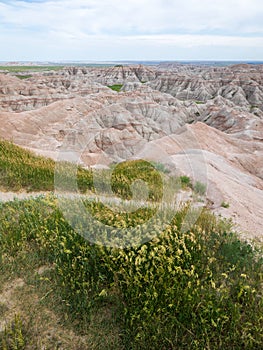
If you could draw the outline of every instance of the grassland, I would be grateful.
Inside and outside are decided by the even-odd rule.
[[[91,243],[71,227],[58,205],[58,199],[51,194],[27,200],[0,203],[0,349],[7,349],[118,349],[197,349],[217,350],[224,349],[262,349],[263,339],[263,303],[262,298],[263,266],[262,249],[258,244],[241,241],[228,222],[217,218],[204,208],[194,226],[188,231],[183,230],[183,224],[189,210],[188,203],[175,213],[164,229],[158,216],[153,215],[150,240],[143,244],[122,248],[113,248]],[[1,142],[1,183],[10,189],[16,185],[15,178],[19,180],[19,188],[41,188],[51,188],[54,163],[50,160],[44,160],[11,144]],[[112,210],[107,210],[97,201],[85,201],[85,206],[98,221],[115,228],[132,227],[140,233],[142,218],[140,209],[131,215],[123,213],[113,215]],[[113,176],[116,192],[129,197],[128,185],[134,177],[136,167],[141,170],[145,169],[146,163],[130,163],[124,168],[120,165]],[[148,174],[141,175],[143,179],[156,182],[154,170],[147,164]],[[98,226],[88,223],[87,232],[89,237],[98,235]],[[6,321],[6,326],[1,331],[1,319]],[[189,179],[183,177],[183,182],[189,184]],[[123,176],[124,186],[119,184]]]
[[[8,71],[9,72],[14,73],[27,72],[31,71],[34,72],[38,72],[52,70],[58,70],[63,69],[63,66],[26,66],[22,65],[24,66],[0,66],[0,70]]]

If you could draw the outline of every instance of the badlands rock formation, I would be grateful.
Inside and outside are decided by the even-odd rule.
[[[0,74],[0,99],[1,101],[0,110],[20,112],[30,110],[37,109],[41,107],[49,105],[57,101],[69,99],[80,96],[87,96],[92,93],[97,93],[101,91],[108,91],[109,89],[97,83],[86,78],[85,74],[80,75],[74,74],[74,69],[70,69],[58,73],[54,72],[49,72],[45,74],[36,74],[31,78],[22,81],[18,78],[13,76]]]
[[[11,140],[19,145],[55,159],[70,158],[74,152],[84,166],[108,165],[112,163],[132,158],[144,158],[164,163],[172,170],[179,171],[207,184],[207,198],[215,212],[231,217],[238,223],[243,231],[261,237],[263,221],[263,67],[259,65],[236,65],[224,67],[217,67],[171,64],[163,64],[158,66],[126,66],[118,65],[114,67],[68,67],[55,72],[34,73],[30,79],[21,80],[11,74],[0,74],[0,137]],[[123,85],[120,92],[113,91],[108,87],[117,84]],[[230,204],[230,208],[221,208],[222,201]]]

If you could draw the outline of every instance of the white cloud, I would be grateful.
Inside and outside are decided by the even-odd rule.
[[[64,0],[39,2],[13,1],[0,4],[2,22],[21,27],[42,26],[43,28],[57,30],[67,28],[93,34],[100,34],[115,33],[124,34],[130,31],[142,33],[153,33],[183,31],[189,32],[194,31],[211,31],[215,30],[234,34],[237,29],[240,33],[258,31],[263,32],[262,22],[263,18],[263,2],[259,0],[202,0],[173,1],[169,0],[125,0],[102,0],[98,1],[92,0],[76,0],[72,1]]]
[[[67,45],[78,51],[88,45],[94,47],[102,54],[105,46],[104,55],[106,59],[107,53],[106,48],[115,47],[118,43],[124,47],[129,43],[134,47],[140,47],[143,41],[146,47],[163,47],[165,46],[181,48],[208,47],[227,47],[254,48],[259,50],[263,43],[263,2],[259,0],[184,0],[113,0],[73,0],[52,0],[32,2],[12,0],[10,1],[0,2],[0,44],[10,45],[5,49],[15,52],[14,48],[10,50],[11,46],[21,42],[32,43],[37,47],[41,44],[51,54],[60,50],[62,54],[69,51]],[[2,52],[0,59],[5,59]],[[74,51],[71,55],[74,59]]]

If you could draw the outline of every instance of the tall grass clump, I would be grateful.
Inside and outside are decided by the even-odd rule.
[[[203,183],[199,181],[197,181],[194,185],[194,191],[198,194],[203,196],[204,194],[205,196],[206,190],[206,185]]]
[[[262,294],[262,255],[258,255],[251,245],[238,239],[236,234],[224,231],[222,223],[216,223],[214,228],[210,231],[210,222],[207,222],[209,230],[206,229],[206,220],[214,221],[214,217],[204,212],[205,220],[200,219],[200,224],[187,233],[180,232],[175,222],[160,235],[151,241],[135,249],[128,249],[116,252],[109,260],[115,263],[110,265],[115,275],[115,282],[120,289],[123,300],[123,312],[125,316],[126,344],[132,344],[132,349],[208,349],[260,349],[263,343],[263,320],[262,313],[263,309]]]
[[[162,178],[158,170],[150,163],[144,160],[133,160],[131,161],[127,161],[120,163],[114,168],[111,179],[111,183],[112,189],[114,193],[122,198],[126,199],[130,199],[133,197],[132,188],[132,183],[139,180],[147,184],[148,188],[148,194],[147,199],[154,201],[160,201],[163,195],[163,183]],[[142,192],[142,185],[138,187]]]
[[[24,350],[26,347],[26,343],[22,320],[21,319],[19,315],[15,315],[14,320],[9,324],[7,326],[0,336],[0,348],[3,350]]]

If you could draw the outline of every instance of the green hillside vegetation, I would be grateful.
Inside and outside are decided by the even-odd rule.
[[[50,159],[35,155],[35,154],[11,143],[0,139],[0,187],[5,190],[16,191],[25,190],[29,192],[34,191],[54,191],[54,179],[55,161]],[[93,188],[92,173],[79,167],[77,175],[79,191],[84,192],[89,189],[92,190]],[[66,170],[63,173],[63,181],[66,182],[71,180],[67,178]],[[62,165],[66,168],[67,164],[62,162]]]
[[[186,232],[183,228],[189,211],[194,214],[188,203],[175,213],[167,226],[163,227],[161,217],[166,215],[165,208],[158,217],[153,207],[140,208],[130,213],[114,212],[98,201],[87,200],[82,203],[97,221],[114,228],[110,237],[103,234],[105,245],[120,228],[133,227],[139,236],[144,222],[151,218],[151,223],[148,242],[124,248],[113,248],[90,242],[72,228],[60,208],[57,198],[52,194],[22,201],[14,201],[0,204],[0,318],[9,320],[4,331],[0,331],[0,349],[77,349],[81,350],[96,349],[126,350],[131,349],[195,349],[219,350],[232,349],[262,349],[263,339],[263,301],[262,297],[263,267],[262,247],[243,241],[233,231],[229,222],[216,217],[204,208],[194,226]],[[1,141],[1,185],[7,188],[43,190],[51,189],[54,173],[54,161],[37,156],[5,141]],[[117,166],[113,175],[114,190],[123,198],[129,198],[130,194],[128,187],[132,179],[139,178],[158,185],[151,189],[158,203],[159,181],[154,168],[144,161],[135,161]],[[98,236],[99,227],[88,220],[84,234],[89,238]],[[6,306],[2,294],[8,288],[9,302],[17,308],[15,313]],[[91,173],[79,170],[80,178],[90,185]],[[19,279],[24,283],[13,289],[5,287]],[[75,204],[75,199],[68,199],[68,211]],[[136,175],[136,169],[146,169],[146,173]],[[189,183],[189,179],[183,178],[184,182]],[[80,227],[83,221],[78,217]],[[124,184],[119,184],[122,177]]]
[[[142,160],[134,160],[120,163],[116,165],[113,171],[111,179],[112,185],[112,190],[119,196],[125,199],[131,199],[132,195],[131,184],[136,180],[140,180],[147,183],[149,186],[149,193],[148,195],[150,200],[155,201],[161,200],[163,193],[162,187],[163,185],[162,179],[157,168],[156,170],[155,166],[146,161]]]
[[[61,184],[63,189],[67,187],[68,182],[70,185],[75,170],[70,163],[64,162],[56,162],[51,159],[36,155],[32,152],[24,149],[8,141],[0,140],[0,189],[7,191],[16,191],[26,190],[27,192],[38,191],[54,191],[54,174],[56,171],[56,181],[61,175]],[[130,185],[135,179],[140,179],[146,182],[150,188],[149,199],[152,200],[162,197],[162,185],[160,176],[158,170],[148,162],[141,160],[136,161],[129,161],[118,164],[114,169],[111,180],[112,182],[112,188],[116,195],[124,199],[131,199],[131,194]],[[91,171],[78,167],[77,172],[77,185],[80,192],[84,193],[88,190],[95,191],[93,181],[95,170]],[[96,171],[96,189],[104,192],[104,179],[105,175],[103,170]]]
[[[262,262],[262,251],[253,248],[250,244],[240,241],[225,222],[220,221],[205,210],[191,231],[183,233],[180,229],[185,213],[184,209],[177,213],[168,227],[162,232],[157,219],[153,225],[156,236],[149,242],[133,248],[117,249],[91,244],[73,230],[67,222],[58,208],[54,197],[50,196],[24,201],[17,201],[1,204],[0,225],[1,238],[0,242],[1,252],[1,284],[2,288],[7,281],[19,277],[25,279],[25,286],[17,291],[19,300],[25,300],[19,314],[24,329],[23,333],[24,349],[37,343],[40,337],[45,337],[40,332],[47,310],[52,310],[66,331],[72,330],[77,338],[83,335],[87,342],[83,349],[138,349],[260,349],[263,341]],[[112,221],[112,216],[98,210],[97,203],[91,202],[90,207],[96,211],[97,219]],[[57,335],[50,340],[49,349],[55,349],[59,342],[65,345],[66,340]],[[33,312],[25,308],[30,302],[30,294],[37,295]],[[50,267],[43,276],[35,273],[41,265]],[[0,344],[9,339],[12,335],[4,333],[0,335]],[[89,235],[97,235],[96,227],[89,225]],[[97,334],[104,334],[102,339],[93,335],[95,321]],[[101,311],[104,319],[99,322],[97,318]],[[76,348],[73,342],[67,348]],[[2,317],[8,314],[8,310],[4,310]],[[113,329],[109,333],[109,326]]]

